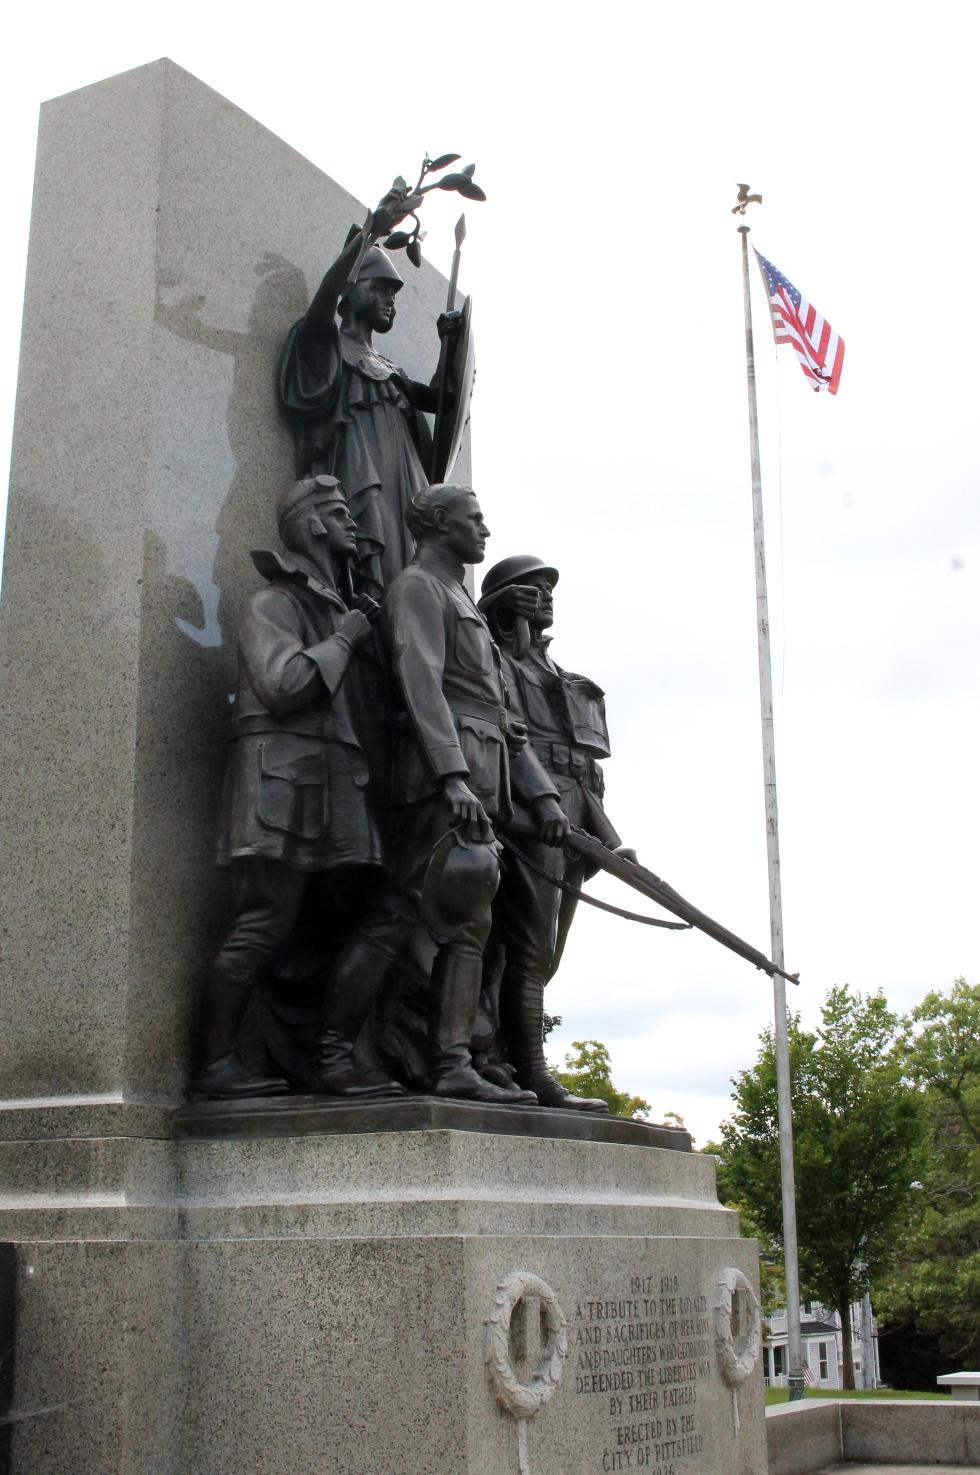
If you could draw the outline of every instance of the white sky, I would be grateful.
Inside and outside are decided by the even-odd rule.
[[[961,973],[976,978],[979,549],[976,357],[971,313],[978,236],[976,46],[966,5],[795,5],[406,5],[261,7],[203,3],[148,6],[16,6],[2,60],[4,267],[0,281],[0,439],[7,454],[15,381],[38,103],[165,54],[242,107],[363,199],[372,200],[428,151],[458,150],[476,163],[489,203],[469,208],[463,279],[479,314],[479,377],[474,412],[475,482],[494,533],[489,559],[532,550],[560,566],[554,655],[605,686],[615,753],[607,766],[607,810],[645,862],[742,937],[769,950],[757,682],[753,559],[738,235],[729,208],[739,179],[765,195],[752,220],[754,241],[827,316],[848,344],[839,397],[813,394],[786,347],[778,370],[758,275],[753,266],[776,697],[776,729],[787,963],[803,977],[791,1000],[811,1023],[830,984],[882,989],[902,1010]],[[729,1076],[752,1063],[773,1002],[767,978],[705,938],[649,931],[592,913],[581,916],[547,1006],[565,1018],[553,1056],[574,1038],[599,1037],[611,1047],[616,1082],[649,1098],[655,1120],[676,1109],[703,1143],[728,1111]],[[457,200],[428,201],[426,255],[447,270]],[[626,890],[596,882],[600,894],[630,906]]]

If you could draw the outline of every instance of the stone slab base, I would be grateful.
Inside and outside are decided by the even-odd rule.
[[[404,1131],[447,1129],[506,1135],[627,1144],[691,1151],[691,1135],[682,1129],[596,1113],[536,1107],[509,1107],[417,1095],[389,1100],[358,1102],[299,1096],[254,1100],[192,1102],[177,1113],[173,1122],[174,1136],[189,1138],[259,1136],[291,1136],[309,1133]]]
[[[818,1473],[821,1475],[949,1475],[950,1468],[955,1468],[958,1475],[980,1475],[980,1465],[961,1466],[933,1465],[856,1464],[849,1462]]]
[[[818,1473],[821,1475],[949,1475],[950,1469],[955,1468],[958,1475],[980,1475],[980,1465],[961,1466],[933,1465],[856,1464],[849,1462]]]
[[[980,1407],[951,1401],[888,1400],[886,1395],[882,1400],[806,1400],[767,1409],[766,1422],[769,1475],[829,1475],[833,1471],[867,1465],[886,1475],[884,1467],[913,1466],[924,1475],[923,1466],[966,1471],[980,1467]]]
[[[8,1142],[0,1204],[0,1237],[7,1240],[13,1335],[7,1348],[9,1475],[400,1475],[581,1475],[642,1470],[662,1475],[764,1475],[766,1455],[760,1367],[735,1390],[723,1378],[713,1310],[721,1275],[735,1267],[756,1283],[755,1245],[738,1238],[736,1215],[717,1204],[711,1160],[663,1148],[428,1129],[419,1131],[172,1141],[76,1142],[46,1163],[36,1143]],[[490,1346],[505,1397],[542,1404],[522,1425],[496,1395],[486,1357]],[[43,1194],[25,1192],[20,1153],[32,1154],[48,1177]],[[520,1272],[525,1294],[507,1291]]]

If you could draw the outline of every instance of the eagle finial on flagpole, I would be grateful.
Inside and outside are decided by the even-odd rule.
[[[747,206],[752,203],[762,203],[762,195],[757,193],[749,193],[750,185],[743,183],[737,183],[738,195],[736,204],[732,209],[731,213],[745,217]]]

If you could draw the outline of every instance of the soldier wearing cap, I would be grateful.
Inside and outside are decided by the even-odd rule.
[[[490,929],[490,905],[498,878],[492,823],[511,814],[511,789],[520,794],[543,844],[560,844],[569,830],[554,785],[524,744],[507,711],[499,658],[486,623],[463,585],[464,564],[482,562],[488,530],[472,488],[439,484],[415,495],[409,515],[418,547],[413,563],[389,586],[382,611],[382,624],[397,693],[390,832],[390,880],[385,902],[357,927],[347,947],[349,966],[378,983],[418,922],[424,918],[436,947],[429,1006],[429,1079],[436,1095],[491,1102],[535,1102],[534,1094],[509,1082],[493,1083],[474,1070],[471,1047],[481,988],[483,951]]]
[[[356,653],[367,639],[378,607],[366,594],[352,600],[347,564],[355,553],[354,525],[342,485],[331,475],[303,477],[277,500],[278,525],[285,552],[254,552],[254,564],[268,582],[247,602],[241,622],[238,654],[239,670],[218,860],[233,869],[238,892],[234,921],[215,959],[206,989],[202,1060],[192,1088],[199,1094],[230,1097],[287,1091],[285,1080],[253,1074],[238,1057],[237,1036],[248,1000],[274,949],[291,934],[310,884],[381,876],[382,838],[368,802],[369,770],[358,728],[364,703],[358,700]],[[391,1087],[391,1082],[348,1069],[339,1073],[329,1088],[343,1094],[371,1094]],[[334,1014],[345,1030],[354,1029],[371,1005],[360,990],[347,989],[350,997],[334,997]]]
[[[436,410],[435,391],[414,381],[374,348],[373,334],[389,332],[395,319],[395,298],[404,282],[383,249],[373,244],[362,257],[364,230],[357,230],[326,274],[305,316],[290,331],[282,358],[279,381],[280,400],[295,438],[298,476],[325,470],[338,476],[347,490],[357,530],[360,585],[376,596],[409,562],[415,549],[406,518],[413,495],[429,483],[422,462],[428,462],[431,444],[421,411]],[[391,191],[374,210],[370,240],[375,240],[419,205],[421,196]],[[450,313],[438,319],[440,337],[455,329],[460,314]]]
[[[532,555],[516,555],[498,562],[484,577],[479,604],[499,645],[511,708],[527,725],[529,745],[558,791],[560,805],[570,824],[589,833],[614,850],[621,847],[620,839],[605,813],[602,802],[604,783],[598,760],[610,755],[602,691],[592,681],[559,668],[547,652],[553,616],[552,595],[559,571]],[[494,906],[494,930],[489,977],[502,949],[504,956],[499,1002],[500,1018],[508,1054],[520,1084],[535,1091],[542,1105],[605,1111],[602,1100],[573,1097],[549,1072],[543,1051],[543,1006],[545,985],[557,970],[576,900],[556,888],[549,876],[579,887],[585,878],[584,862],[565,851],[542,845],[521,824],[518,809],[514,840],[545,876],[510,854]]]

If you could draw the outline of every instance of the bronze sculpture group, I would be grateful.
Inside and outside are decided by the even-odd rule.
[[[374,335],[391,329],[402,278],[378,240],[419,205],[419,194],[396,187],[348,240],[283,349],[279,385],[282,408],[295,436],[297,480],[277,500],[280,550],[252,554],[265,585],[248,602],[240,622],[239,666],[218,858],[234,872],[236,910],[206,983],[201,1057],[192,1088],[199,1097],[238,1098],[301,1091],[370,1100],[421,1088],[437,1096],[481,1102],[605,1110],[603,1101],[574,1098],[551,1074],[544,1059],[543,994],[561,953],[573,907],[549,879],[585,871],[564,847],[573,821],[614,847],[620,840],[604,815],[598,758],[608,754],[601,691],[555,666],[546,653],[556,571],[535,558],[506,559],[490,570],[478,605],[464,587],[465,568],[483,561],[489,530],[471,487],[428,481],[429,433],[422,412],[436,409],[437,389],[412,382],[374,347]],[[304,928],[313,956],[308,1005],[285,1050],[268,1038],[271,1068],[245,1058],[240,1042],[243,1020],[259,985],[267,985],[273,1006],[295,937]],[[447,312],[438,320],[441,339],[458,331],[460,313]],[[528,859],[504,852],[498,834],[518,836]],[[452,410],[453,385],[442,384],[438,397]]]

